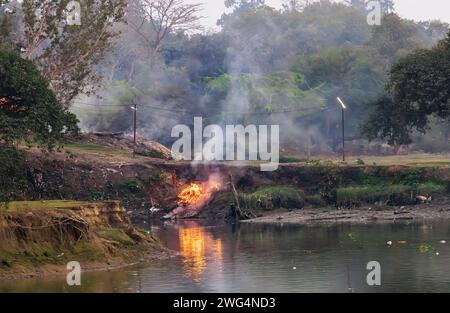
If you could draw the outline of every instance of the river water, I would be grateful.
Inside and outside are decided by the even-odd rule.
[[[67,287],[65,278],[53,279],[0,282],[0,292],[203,292],[450,292],[450,221],[355,225],[348,224],[307,226],[242,224],[238,226],[226,225],[203,225],[192,220],[178,224],[156,225],[149,227],[172,249],[180,253],[179,257],[114,271],[98,273],[87,273],[82,275],[82,287]],[[377,261],[381,266],[381,286],[369,286],[365,280],[369,272],[366,268],[369,261]]]

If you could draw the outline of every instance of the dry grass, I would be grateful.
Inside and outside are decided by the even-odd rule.
[[[416,167],[450,167],[450,154],[437,154],[415,153],[416,154],[400,155],[387,155],[381,156],[363,155],[347,156],[347,160],[346,164],[355,166],[362,165],[376,165],[385,166],[400,165]],[[279,159],[287,161],[281,163],[309,163],[326,162],[324,161],[332,162],[338,165],[342,165],[341,156],[319,155],[317,156],[312,156],[311,161],[307,162],[303,158],[294,156],[284,157]]]
[[[358,160],[362,160],[366,165],[380,165],[384,166],[395,165],[400,165],[422,167],[450,167],[450,154],[411,154],[407,155],[378,156],[352,156],[348,158],[348,164],[357,164]]]
[[[75,201],[50,200],[52,201],[18,201],[6,202],[0,203],[0,211],[12,212],[25,211],[30,211],[54,209],[67,209],[79,207],[87,204],[87,202]]]
[[[29,211],[50,210],[77,210],[84,207],[102,206],[109,205],[113,205],[113,202],[109,203],[105,201],[98,202],[84,201],[76,201],[68,200],[70,201],[58,200],[44,200],[42,201],[22,201],[0,202],[0,212],[25,212]]]

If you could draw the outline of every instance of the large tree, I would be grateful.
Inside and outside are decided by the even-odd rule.
[[[101,79],[95,71],[95,65],[99,63],[105,54],[111,47],[113,38],[119,35],[112,28],[113,24],[123,20],[126,0],[79,0],[80,8],[71,5],[75,2],[68,0],[24,0],[20,2],[14,1],[14,17],[21,21],[20,34],[15,34],[17,43],[21,46],[21,53],[23,57],[36,63],[44,76],[50,83],[61,105],[67,108],[75,97],[82,92],[88,93],[94,91]],[[13,5],[12,0],[2,0],[3,5]],[[74,17],[79,17],[79,23],[71,23]],[[0,34],[1,38],[6,34]]]
[[[368,138],[372,140],[378,138],[385,139],[391,144],[401,145],[411,143],[410,133],[415,130],[425,133],[432,115],[442,119],[448,119],[450,115],[450,32],[447,38],[443,40],[433,49],[425,50],[419,50],[399,60],[391,70],[389,82],[387,86],[387,94],[376,102],[372,104],[373,112],[368,121],[364,124],[363,129]]]
[[[247,13],[254,11],[265,6],[265,0],[225,0],[224,3],[226,8],[233,11],[230,13],[224,13],[221,17],[217,22],[217,26],[224,26],[229,18],[234,16],[235,17]]]
[[[128,24],[143,40],[149,49],[151,58],[155,54],[159,52],[164,41],[171,33],[178,32],[189,32],[194,30],[198,30],[200,26],[198,22],[200,18],[199,13],[201,9],[201,4],[195,4],[187,3],[183,0],[130,0],[128,11],[129,13]]]
[[[14,52],[8,52],[0,50],[0,143],[11,144],[15,142],[24,140],[25,142],[34,143],[50,148],[62,141],[65,133],[76,133],[78,130],[76,117],[72,114],[63,110],[59,105],[54,94],[50,89],[47,81],[41,74],[33,62],[24,59]]]

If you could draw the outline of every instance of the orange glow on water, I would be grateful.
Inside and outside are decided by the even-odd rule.
[[[223,254],[222,239],[214,239],[211,234],[201,227],[188,227],[190,228],[180,227],[179,232],[180,253],[183,258],[183,267],[184,275],[192,279],[195,283],[200,284],[202,276],[206,272],[207,267],[212,266],[218,271],[222,271]]]
[[[199,282],[201,274],[204,272],[206,266],[205,251],[206,240],[204,231],[200,228],[182,228],[179,230],[180,250],[183,257],[184,268],[186,276],[191,278],[198,282]]]

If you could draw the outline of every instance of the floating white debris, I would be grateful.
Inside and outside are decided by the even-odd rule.
[[[439,256],[441,254],[438,252],[436,252],[436,256]]]
[[[445,240],[441,240],[440,243],[442,244],[446,244],[446,241]]]
[[[388,241],[387,244],[388,245],[390,246],[394,243],[392,241]]]
[[[297,268],[298,267],[293,267],[293,270],[296,270]]]
[[[155,213],[159,212],[161,209],[153,207],[148,210],[153,214],[154,213]]]

